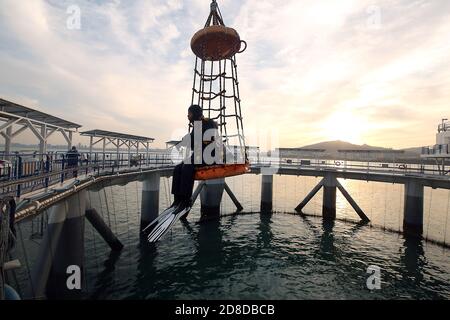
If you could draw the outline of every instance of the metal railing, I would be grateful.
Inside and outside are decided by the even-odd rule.
[[[66,153],[60,153],[56,152],[47,154],[27,153],[4,154],[0,164],[0,194],[3,195],[7,194],[19,197],[25,193],[55,185],[80,176],[95,175],[100,175],[106,173],[113,174],[120,171],[133,169],[146,168],[155,168],[170,165],[174,163],[169,154],[160,152],[132,154],[124,153],[110,152],[80,153],[74,156]]]
[[[423,147],[422,150],[422,155],[450,155],[450,145],[448,144],[444,144],[442,145],[438,144],[438,145]]]
[[[54,185],[61,184],[70,179],[85,177],[89,175],[97,176],[145,168],[156,168],[172,166],[183,159],[175,158],[168,152],[159,152],[134,154],[110,152],[97,152],[92,154],[86,153],[80,153],[74,162],[66,153],[32,154],[15,154],[5,155],[8,161],[3,160],[3,164],[0,173],[0,195],[12,195],[18,197],[35,190],[44,189]],[[258,156],[250,159],[252,166],[268,166],[284,168],[296,168],[322,170],[326,169],[370,173],[412,174],[425,176],[434,175],[442,175],[442,171],[434,165],[425,162],[421,163],[364,161],[344,160],[333,160],[316,158],[304,159],[265,157]]]
[[[319,158],[309,159],[279,158],[261,157],[259,163],[252,163],[252,165],[271,166],[275,168],[293,168],[319,170],[329,169],[343,171],[350,171],[366,173],[379,173],[402,174],[411,174],[427,176],[433,176],[442,175],[442,171],[435,165],[424,162],[416,163],[409,163],[405,161],[394,161],[390,162],[370,161],[340,160],[321,159]]]
[[[438,125],[438,133],[443,132],[449,131],[450,129],[450,122],[447,122],[443,121],[443,123]],[[446,120],[445,118],[444,120]]]

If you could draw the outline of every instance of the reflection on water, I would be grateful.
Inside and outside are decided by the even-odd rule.
[[[131,264],[126,277],[122,279],[112,265],[106,264],[98,276],[96,289],[90,298],[163,299],[372,299],[420,298],[427,299],[450,299],[450,253],[432,245],[423,246],[422,241],[402,239],[395,235],[365,226],[283,214],[254,214],[230,217],[198,223],[192,222],[178,223],[171,235],[155,245],[149,245],[144,242],[134,246],[129,244],[124,250],[135,250],[136,264]],[[374,264],[380,266],[382,273],[382,290],[372,291],[366,289],[367,267]],[[116,261],[117,265],[123,264],[122,254]],[[125,282],[131,276],[133,281]]]
[[[401,262],[404,267],[403,279],[402,280],[406,282],[411,282],[415,284],[415,285],[419,285],[424,279],[423,270],[427,263],[424,255],[425,253],[422,245],[422,241],[413,238],[409,238],[404,240],[401,256]]]
[[[89,192],[90,200],[126,247],[120,255],[110,254],[109,248],[87,222],[86,227],[86,299],[330,299],[414,299],[418,298],[431,299],[450,298],[450,251],[429,243],[404,238],[399,235],[368,226],[349,223],[324,221],[316,217],[303,217],[286,214],[253,214],[225,217],[219,220],[199,222],[199,203],[195,205],[186,223],[179,222],[163,240],[155,245],[149,245],[139,237],[141,183],[131,183],[125,187],[108,187],[105,192]],[[401,226],[403,193],[401,186],[348,180],[341,181],[375,225],[388,227],[398,230]],[[291,212],[318,181],[314,178],[287,177],[275,176],[274,181],[274,211],[279,212]],[[425,189],[425,230],[432,236],[450,239],[446,224],[448,197],[448,191]],[[228,183],[247,212],[259,212],[260,175],[230,178]],[[368,265],[376,265],[381,268],[382,290],[370,292],[366,287]],[[31,268],[35,260],[36,239],[29,240],[28,236],[33,232],[32,224],[28,222],[22,225]],[[357,217],[351,208],[338,193],[338,217],[351,219]],[[170,204],[170,180],[162,179],[160,197],[161,211]],[[321,197],[320,192],[305,209],[306,213],[320,215]],[[222,214],[232,213],[235,209],[228,196],[223,196]],[[18,279],[25,287],[28,278],[26,268],[18,271]],[[25,262],[25,256],[19,250],[18,257]]]

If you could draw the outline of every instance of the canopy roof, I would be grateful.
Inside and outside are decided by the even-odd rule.
[[[128,140],[132,140],[142,142],[152,142],[155,140],[154,138],[139,136],[120,133],[109,131],[96,129],[94,130],[86,131],[81,133],[82,136],[102,137]]]
[[[36,110],[2,99],[0,99],[0,117],[10,120],[24,118],[47,124],[48,125],[59,127],[65,129],[77,129],[81,127],[81,125],[47,114],[43,112]]]

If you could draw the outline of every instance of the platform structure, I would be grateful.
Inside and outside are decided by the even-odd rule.
[[[89,149],[89,162],[91,163],[94,161],[93,156],[93,150],[96,145],[101,144],[102,153],[105,154],[108,146],[112,145],[115,150],[117,163],[119,166],[121,148],[125,148],[128,152],[128,158],[126,159],[129,165],[132,165],[132,149],[134,149],[136,155],[139,155],[141,146],[145,151],[145,159],[134,159],[137,161],[145,160],[145,165],[149,165],[150,157],[149,158],[150,148],[150,144],[154,142],[155,138],[146,137],[115,132],[104,130],[96,129],[94,130],[86,131],[81,133],[81,136],[85,136],[90,138]],[[101,162],[105,165],[105,160]]]
[[[236,53],[241,53],[240,46],[244,41],[240,40],[239,36],[235,30],[226,26],[216,1],[212,1],[211,10],[204,28],[195,34],[191,42],[191,47],[196,55],[192,90],[191,105],[196,104],[202,108],[204,116],[217,122],[221,141],[226,149],[230,150],[229,155],[233,155],[232,159],[228,159],[225,154],[225,163],[245,163],[247,159],[247,151],[243,123],[239,83],[237,69]]]
[[[67,144],[69,150],[72,146],[73,133],[80,129],[81,125],[60,118],[4,99],[0,99],[0,134],[5,140],[5,149],[3,155],[4,160],[9,160],[11,156],[11,146],[15,139],[21,134],[26,131],[31,131],[39,142],[39,152],[41,159],[47,152],[47,142],[50,137],[59,132],[64,138]]]
[[[445,117],[438,126],[437,130],[436,139],[436,144],[432,146],[423,147],[422,150],[421,158],[429,160],[434,160],[436,164],[441,175],[448,175],[450,172],[448,169],[450,166],[450,122]]]

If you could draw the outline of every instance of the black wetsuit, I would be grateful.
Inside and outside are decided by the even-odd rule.
[[[200,167],[206,165],[202,156],[202,164],[194,164],[194,152],[190,157],[190,163],[184,163],[188,161],[184,161],[176,166],[173,172],[172,189],[172,193],[175,197],[175,202],[186,200],[186,201],[190,200],[193,191],[195,170],[196,167]],[[213,129],[218,129],[218,125],[214,120],[208,119],[202,119],[202,137],[206,130]],[[191,150],[194,150],[194,130],[192,129],[190,134],[191,146],[190,144]],[[202,155],[204,150],[212,142],[203,142],[203,137],[202,139]],[[212,155],[214,156],[214,152]]]
[[[79,159],[80,155],[77,150],[71,149],[73,150],[68,151],[66,155],[67,167],[68,168],[77,168],[78,166]],[[73,177],[77,177],[77,170],[74,170],[73,173]]]

